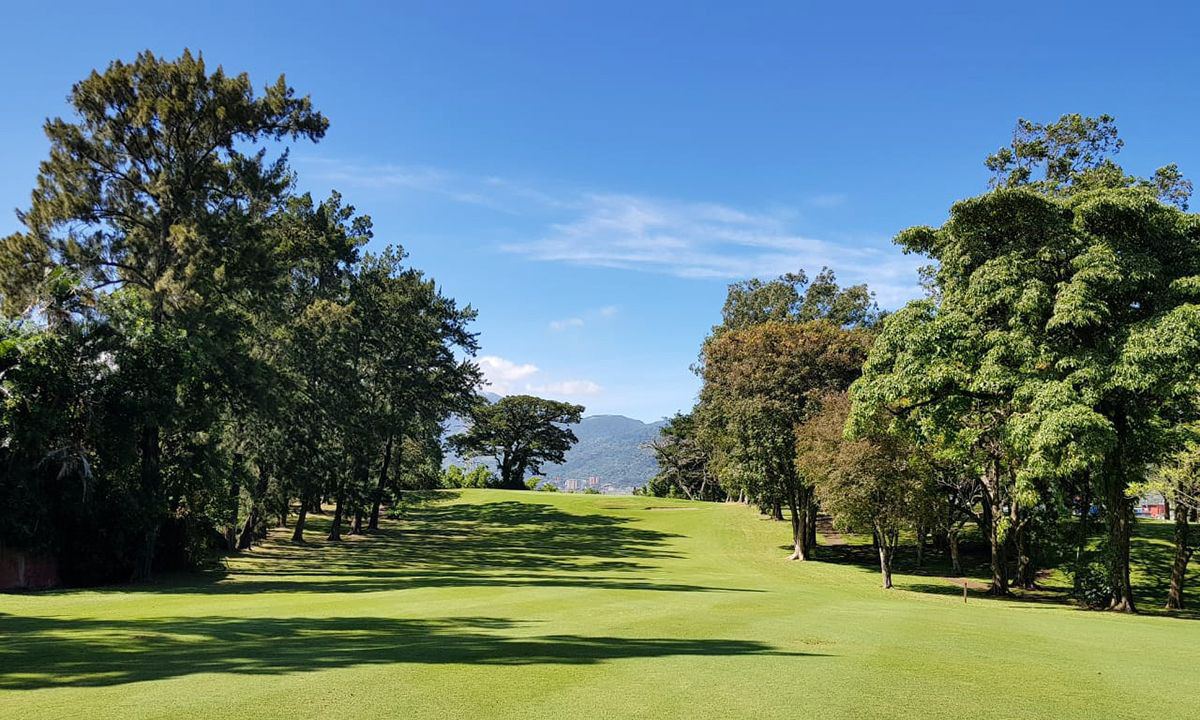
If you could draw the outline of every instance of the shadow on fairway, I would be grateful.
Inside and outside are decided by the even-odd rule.
[[[0,689],[20,690],[67,686],[103,686],[184,676],[199,673],[228,673],[268,675],[364,665],[402,663],[431,664],[454,663],[505,666],[548,664],[593,664],[621,658],[684,656],[818,655],[779,651],[761,642],[718,639],[627,638],[562,634],[509,636],[501,633],[529,625],[499,618],[472,617],[419,620],[366,617],[248,619],[228,617],[180,617],[131,621],[95,619],[71,620],[43,617],[22,617],[0,614]]]
[[[287,531],[275,530],[271,539],[243,557],[231,561],[231,570],[168,577],[150,584],[102,589],[113,592],[149,592],[238,594],[273,592],[369,592],[429,587],[484,586],[583,587],[681,592],[704,591],[757,591],[647,580],[646,571],[656,568],[654,561],[682,557],[669,544],[677,535],[636,527],[629,518],[593,514],[575,515],[545,504],[510,501],[452,505],[440,500],[454,495],[431,495],[407,500],[399,519],[386,521],[378,532],[333,543],[324,540],[330,521],[328,516],[311,515],[304,546],[289,542]]]
[[[962,543],[960,554],[964,575],[953,578],[949,558],[931,548],[926,551],[921,567],[917,568],[915,547],[903,544],[897,551],[893,572],[903,576],[915,576],[922,579],[914,582],[904,577],[896,577],[896,588],[913,592],[958,597],[962,596],[961,581],[966,580],[973,584],[967,595],[972,602],[978,600],[1023,604],[1027,607],[1048,606],[1089,611],[1072,597],[1070,587],[1043,581],[1036,590],[1013,588],[1011,596],[993,597],[973,588],[991,582],[989,548],[981,542]],[[1200,620],[1200,610],[1192,608],[1169,611],[1164,609],[1173,557],[1173,527],[1170,523],[1138,521],[1131,543],[1131,561],[1135,569],[1134,594],[1139,613],[1188,620]],[[872,546],[863,544],[838,546],[821,545],[816,550],[816,561],[855,566],[866,572],[879,574],[878,555]],[[1186,603],[1200,606],[1200,570],[1194,562],[1190,567],[1184,593]],[[1015,573],[1015,565],[1009,565],[1010,579]],[[791,550],[792,545],[780,545],[781,549]]]

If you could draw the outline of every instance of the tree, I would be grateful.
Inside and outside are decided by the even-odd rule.
[[[170,497],[181,492],[164,484],[163,437],[191,406],[177,402],[187,392],[181,371],[201,366],[217,370],[208,393],[235,382],[219,370],[237,365],[224,358],[245,351],[236,340],[245,318],[240,309],[255,299],[271,255],[264,239],[268,216],[292,183],[285,157],[268,162],[264,150],[246,154],[258,141],[322,137],[328,124],[306,98],[297,98],[282,76],[256,98],[247,75],[228,76],[219,68],[209,75],[202,58],[186,53],[172,62],[142,52],[131,65],[117,61],[72,87],[69,99],[78,121],[49,120],[44,127],[50,142],[50,157],[42,162],[30,208],[18,215],[27,230],[5,238],[0,251],[0,291],[10,314],[55,301],[47,291],[61,272],[76,278],[78,304],[118,306],[112,325],[126,339],[121,361],[155,379],[142,386],[138,446],[140,470],[139,489],[144,540],[133,573],[137,579],[150,575],[158,530],[166,515]]]
[[[713,329],[714,335],[726,330],[742,329],[770,321],[801,322],[822,319],[843,327],[873,327],[883,317],[867,285],[858,285],[842,288],[837,284],[834,272],[826,266],[810,284],[806,272],[787,273],[773,280],[765,281],[755,278],[730,284],[722,311],[722,323]]]
[[[813,400],[819,407],[810,418],[796,427],[796,464],[800,473],[812,482],[821,506],[831,514],[835,524],[845,529],[860,531],[868,529],[872,532],[879,557],[883,589],[891,589],[893,560],[901,531],[912,527],[920,496],[921,480],[912,463],[912,449],[901,435],[890,432],[883,426],[865,427],[860,423],[854,436],[847,439],[845,429],[851,403],[845,392],[823,394]]]
[[[490,456],[494,458],[500,471],[500,487],[507,489],[525,489],[526,472],[540,473],[542,463],[561,463],[565,461],[565,453],[577,440],[573,432],[562,425],[578,423],[584,410],[583,406],[549,400],[527,395],[509,395],[493,403],[481,403],[471,412],[471,425],[465,432],[450,438],[451,445],[462,455],[468,457]]]
[[[1134,610],[1129,574],[1129,544],[1132,510],[1125,489],[1180,445],[1183,424],[1197,418],[1196,389],[1200,359],[1200,244],[1195,243],[1197,218],[1158,201],[1152,188],[1123,179],[1099,182],[1107,161],[1096,159],[1106,140],[1085,138],[1045,143],[1049,184],[1033,184],[1023,171],[993,192],[953,205],[949,221],[940,228],[912,228],[896,238],[907,251],[924,253],[937,261],[935,298],[914,303],[888,318],[853,394],[856,417],[875,417],[883,408],[919,427],[932,428],[978,456],[993,549],[993,593],[1005,594],[1004,543],[1014,523],[1003,508],[1033,509],[1049,501],[1048,482],[1058,486],[1086,475],[1099,479],[1109,527],[1108,551],[1114,610]],[[1006,169],[1007,156],[988,164]]]
[[[751,488],[754,494],[785,503],[791,512],[794,551],[791,559],[808,560],[811,554],[816,510],[809,480],[795,466],[795,427],[809,418],[816,406],[812,400],[819,393],[843,391],[858,377],[872,337],[863,329],[844,329],[822,319],[804,322],[771,321],[742,329],[727,330],[709,339],[704,345],[701,404],[712,433],[725,438],[728,463],[752,474],[759,484]]]
[[[1138,492],[1153,491],[1161,492],[1165,501],[1174,505],[1174,551],[1166,609],[1184,609],[1184,589],[1189,562],[1197,548],[1190,527],[1190,519],[1200,508],[1200,445],[1195,438],[1190,438],[1183,449],[1157,470],[1152,480],[1132,488]]]
[[[1124,146],[1112,116],[1087,117],[1077,114],[1066,114],[1053,123],[1044,124],[1018,119],[1011,144],[988,157],[985,163],[995,174],[991,182],[993,188],[1027,186],[1046,194],[1067,195],[1098,188],[1140,187],[1151,191],[1163,202],[1187,211],[1193,185],[1180,172],[1175,163],[1160,167],[1148,180],[1127,175],[1112,159]]]
[[[362,361],[358,374],[369,389],[369,421],[363,428],[370,436],[363,440],[371,453],[381,457],[378,479],[370,495],[369,529],[377,529],[381,503],[388,486],[393,450],[403,451],[406,439],[435,438],[443,421],[452,413],[468,412],[481,377],[478,367],[469,358],[478,348],[476,336],[467,330],[477,313],[469,306],[460,309],[454,300],[441,294],[434,283],[417,270],[403,267],[404,252],[391,246],[378,255],[366,255],[350,288],[356,314],[362,318],[364,332]],[[457,350],[468,357],[460,360]]]
[[[720,485],[710,471],[710,458],[699,436],[699,426],[693,414],[678,413],[662,425],[658,437],[649,443],[649,447],[654,453],[660,471],[647,485],[648,494],[666,496],[681,496],[689,499],[706,500],[720,499],[723,494]]]

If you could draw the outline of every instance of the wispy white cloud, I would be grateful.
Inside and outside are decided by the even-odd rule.
[[[619,313],[619,308],[613,305],[610,305],[599,308],[598,313],[601,317],[610,318],[615,316]]]
[[[429,167],[308,159],[307,176],[328,180],[338,185],[434,194],[455,202],[488,208],[512,216],[520,216],[527,240],[500,244],[499,250],[539,261],[650,272],[680,277],[728,281],[752,277],[769,277],[800,269],[814,272],[825,265],[834,269],[842,283],[867,282],[884,306],[895,306],[919,294],[916,270],[923,259],[902,254],[882,237],[817,238],[794,230],[802,217],[797,206],[760,211],[716,203],[686,202],[622,193],[594,193],[540,187],[501,177],[474,177]],[[834,192],[811,195],[800,203],[800,207],[827,208],[848,203],[847,194]],[[551,329],[560,330],[579,325],[571,318],[551,322]]]
[[[584,325],[585,323],[583,319],[578,317],[572,317],[563,319],[551,321],[549,324],[549,328],[553,331],[558,332],[571,328],[580,327]]]
[[[503,395],[530,393],[561,399],[569,399],[598,395],[604,390],[600,385],[590,380],[582,379],[572,379],[537,381],[543,373],[537,366],[529,363],[518,363],[495,355],[486,355],[478,359],[488,390]]]
[[[342,187],[427,193],[440,196],[459,203],[484,207],[507,214],[520,215],[528,205],[550,207],[555,201],[553,197],[517,183],[494,177],[474,177],[427,166],[415,165],[359,163],[316,157],[299,159],[298,164],[304,164],[306,176]]]
[[[834,268],[842,282],[867,282],[885,304],[895,304],[916,295],[918,258],[906,256],[888,246],[885,250],[870,242],[832,242],[791,232],[786,219],[773,214],[752,212],[715,204],[671,202],[631,195],[593,194],[585,196],[586,204],[568,221],[551,223],[541,238],[502,246],[505,251],[541,261],[652,272],[687,278],[709,278],[727,281],[751,277],[767,277],[803,268],[813,272],[823,266]]]

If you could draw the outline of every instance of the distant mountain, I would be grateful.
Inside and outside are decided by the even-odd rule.
[[[541,476],[564,490],[568,487],[568,481],[577,481],[578,490],[588,487],[590,478],[595,478],[595,488],[606,492],[627,493],[647,482],[658,470],[653,452],[644,447],[657,436],[663,421],[648,423],[620,415],[594,415],[583,417],[581,422],[570,427],[579,440],[566,455],[566,461],[561,464],[543,466]],[[466,461],[448,453],[443,464],[473,465],[479,463],[493,466],[495,462],[485,462],[481,459]],[[453,435],[465,429],[465,424],[461,418],[453,418],[445,425],[445,436]],[[491,393],[483,394],[494,403],[500,397]]]
[[[571,428],[580,441],[566,454],[566,462],[558,465],[544,465],[541,475],[564,490],[568,480],[578,480],[582,489],[589,478],[596,478],[597,488],[615,492],[631,492],[633,488],[643,485],[659,470],[652,451],[644,446],[656,437],[663,422],[647,423],[620,415],[594,415],[582,418],[581,422]]]

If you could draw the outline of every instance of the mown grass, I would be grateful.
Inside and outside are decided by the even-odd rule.
[[[281,532],[260,549],[229,560],[223,572],[165,578],[147,586],[0,596],[0,718],[137,718],[510,717],[871,718],[1160,717],[1172,708],[1144,700],[1146,687],[1169,688],[1173,698],[1200,697],[1200,623],[1189,616],[1123,616],[1078,610],[1065,599],[1054,576],[1031,598],[995,602],[973,594],[965,604],[936,557],[918,574],[905,554],[896,591],[882,592],[868,547],[821,547],[822,562],[788,563],[781,548],[789,530],[740,506],[638,498],[467,490],[408,505],[380,534],[335,544],[292,545]],[[1137,553],[1148,568],[1169,559],[1169,524],[1140,523]],[[1155,572],[1139,578],[1144,608],[1158,607],[1163,592]]]

